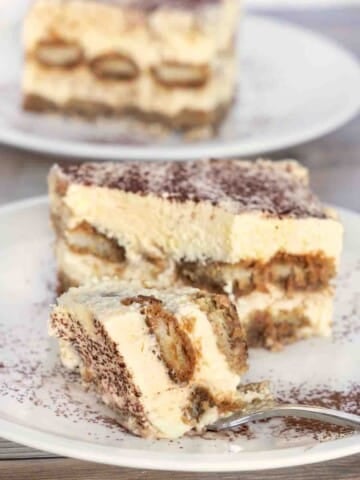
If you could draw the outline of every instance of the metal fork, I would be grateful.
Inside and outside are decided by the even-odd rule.
[[[227,417],[218,420],[206,428],[210,431],[219,431],[227,429],[231,429],[254,421],[278,417],[297,417],[315,420],[345,427],[350,427],[360,431],[360,415],[347,413],[333,409],[315,406],[296,404],[274,404],[272,405],[262,405],[249,410],[236,412]]]

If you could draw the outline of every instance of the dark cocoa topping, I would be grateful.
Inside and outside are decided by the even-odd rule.
[[[97,0],[97,3],[101,3],[118,5],[121,7],[127,6],[135,8],[145,12],[151,12],[158,9],[163,8],[181,10],[197,10],[205,7],[210,5],[214,5],[221,4],[223,0]]]
[[[325,387],[320,387],[304,393],[306,389],[303,385],[291,387],[290,391],[282,392],[278,392],[278,400],[286,402],[300,403],[319,406],[327,408],[331,408],[354,414],[360,414],[360,386],[356,384],[352,384],[346,391],[332,390]],[[344,427],[323,423],[315,420],[305,419],[301,419],[294,417],[289,417],[284,420],[284,426],[279,433],[284,436],[290,430],[295,431],[298,436],[309,434],[317,440],[323,441],[325,439],[337,438],[349,435],[354,434],[354,430],[349,427]]]
[[[51,316],[51,324],[56,331],[58,337],[70,343],[80,356],[82,364],[81,374],[83,381],[91,384],[100,395],[111,392],[110,404],[116,410],[119,423],[126,427],[131,425],[131,429],[136,435],[146,432],[148,425],[142,405],[138,399],[142,395],[134,384],[130,371],[126,367],[124,360],[116,345],[108,336],[101,324],[94,317],[93,322],[96,335],[90,338],[78,320],[69,314],[60,314],[53,312]]]
[[[210,160],[206,161],[183,162],[113,163],[86,163],[74,166],[64,166],[62,170],[68,177],[70,181],[88,186],[96,186],[122,190],[141,195],[153,194],[166,199],[180,202],[191,201],[195,202],[206,201],[214,205],[220,205],[227,210],[237,213],[249,211],[260,211],[270,215],[282,217],[305,217],[326,218],[327,214],[319,199],[313,194],[303,176],[295,174],[297,167],[292,163],[280,163],[265,161],[244,162],[233,160]]]
[[[184,9],[188,9],[195,10],[210,5],[222,4],[222,0],[132,0],[138,5],[140,5],[148,10],[150,10],[167,7],[169,8]]]

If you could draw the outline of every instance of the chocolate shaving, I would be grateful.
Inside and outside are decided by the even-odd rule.
[[[189,201],[198,202],[205,201],[223,208],[234,213],[240,213],[248,211],[260,211],[272,216],[327,218],[327,213],[320,201],[311,191],[306,181],[296,174],[296,168],[293,163],[280,163],[265,161],[244,162],[233,160],[209,160],[190,162],[156,162],[140,163],[136,162],[118,163],[85,163],[78,165],[62,167],[62,172],[68,177],[69,181],[87,186],[96,186],[122,190],[144,196],[152,194],[171,201],[184,202]]]

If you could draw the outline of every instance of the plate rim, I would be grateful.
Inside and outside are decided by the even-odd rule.
[[[315,463],[339,458],[354,454],[360,453],[360,434],[355,434],[346,438],[322,442],[312,445],[274,450],[265,450],[261,452],[261,457],[259,461],[259,451],[215,454],[190,453],[180,452],[168,454],[164,460],[164,452],[157,452],[141,450],[134,448],[130,449],[101,445],[84,440],[70,438],[19,424],[16,420],[12,421],[3,418],[0,413],[0,431],[3,438],[31,447],[56,454],[88,461],[131,468],[194,472],[220,472],[251,471],[290,467]],[[48,205],[48,196],[42,195],[0,205],[0,219],[8,214],[15,214],[19,211]],[[360,223],[360,213],[339,207],[335,207],[341,215],[355,219]]]
[[[242,157],[269,153],[273,151],[295,146],[323,136],[339,128],[352,118],[356,116],[360,109],[360,93],[357,98],[338,114],[314,126],[297,131],[289,135],[278,135],[276,141],[272,140],[260,143],[251,139],[245,142],[237,141],[215,143],[211,139],[207,142],[193,143],[172,146],[152,145],[138,146],[94,143],[58,140],[54,137],[49,138],[30,133],[25,133],[4,125],[0,125],[0,141],[6,144],[20,148],[54,156],[61,154],[65,159],[74,158],[84,158],[102,160],[148,160],[152,159],[159,160],[188,160],[204,156],[214,156],[229,157],[237,155]],[[292,33],[305,35],[321,43],[341,56],[351,67],[360,80],[360,65],[355,54],[348,50],[339,43],[324,35],[285,20],[270,16],[254,14],[246,14],[245,21],[265,22],[274,28],[290,30]]]
[[[293,447],[285,449],[217,454],[212,453],[211,455],[198,453],[194,454],[185,453],[167,454],[164,460],[164,452],[150,452],[143,450],[120,448],[113,446],[105,446],[90,442],[67,438],[59,435],[44,432],[20,425],[16,422],[11,422],[0,418],[1,436],[11,441],[62,456],[99,463],[129,468],[169,471],[196,472],[216,472],[257,471],[305,465],[341,458],[351,455],[360,453],[360,434],[355,434],[351,437],[320,443],[312,446]]]

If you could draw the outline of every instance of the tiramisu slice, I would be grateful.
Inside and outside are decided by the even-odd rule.
[[[337,271],[342,244],[342,226],[333,211],[325,208],[309,189],[307,170],[295,162],[210,160],[193,162],[83,164],[79,166],[53,167],[49,179],[52,217],[57,237],[56,250],[60,283],[63,289],[81,284],[92,278],[115,277],[160,286],[185,283],[211,291],[229,293],[236,303],[240,317],[246,327],[249,345],[276,348],[282,344],[313,335],[330,335],[333,293],[331,283]]]
[[[221,119],[231,102],[234,94],[236,73],[235,56],[235,35],[237,26],[238,0],[36,0],[25,19],[24,34],[25,64],[23,83],[24,107],[29,110],[40,111],[57,110],[91,116],[106,114],[134,114],[145,120],[163,121],[172,127],[185,128],[214,125]]]
[[[188,287],[163,290],[136,288],[122,282],[107,281],[87,287],[73,288],[59,298],[58,305],[53,308],[50,321],[50,334],[59,339],[62,362],[70,369],[79,369],[84,383],[96,389],[106,403],[115,409],[120,423],[130,431],[143,437],[172,438],[179,437],[194,428],[200,429],[223,415],[265,399],[268,392],[259,385],[238,390],[241,376],[247,367],[247,351],[243,331],[234,308],[225,295],[212,294]]]

